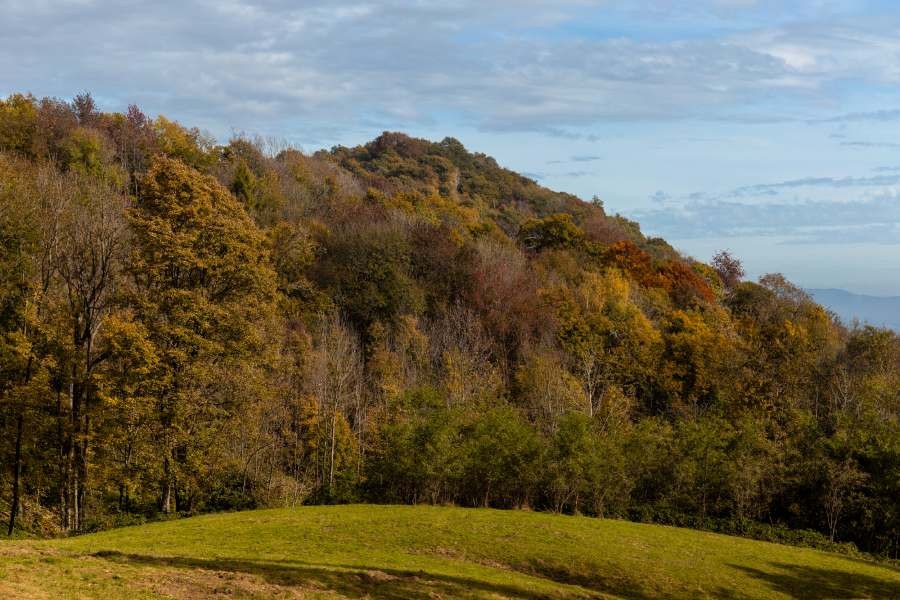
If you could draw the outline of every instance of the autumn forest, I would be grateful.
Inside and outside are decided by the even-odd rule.
[[[60,535],[212,511],[351,502],[451,505],[538,510],[677,525],[828,549],[900,558],[900,336],[889,330],[843,323],[778,273],[747,281],[739,259],[724,250],[704,263],[680,254],[664,240],[643,235],[637,223],[604,211],[603,202],[551,191],[448,138],[436,143],[389,132],[362,146],[305,153],[278,141],[237,134],[224,145],[203,132],[130,106],[122,113],[100,112],[89,93],[67,101],[16,94],[0,101],[0,509],[10,534]]]

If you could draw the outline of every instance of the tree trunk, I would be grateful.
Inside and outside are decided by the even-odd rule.
[[[23,425],[24,417],[21,411],[17,418],[13,480],[12,495],[8,528],[8,536],[12,535],[15,527],[15,523],[20,503],[21,454],[21,450],[23,431]]]
[[[73,475],[72,480],[70,507],[71,511],[70,516],[71,521],[70,528],[77,531],[81,518],[79,511],[79,506],[77,499],[80,493],[80,488],[77,475]]]
[[[332,414],[331,433],[330,456],[329,479],[329,495],[333,494],[334,472],[335,452],[336,430],[336,407],[335,407]]]
[[[23,433],[25,407],[23,405],[19,410],[16,421],[16,434],[14,456],[12,497],[10,509],[10,514],[8,528],[8,536],[12,535],[20,505],[20,485],[22,466],[22,459],[21,452]],[[33,358],[29,357],[25,371],[23,383],[28,383],[31,377]]]
[[[90,432],[89,414],[87,408],[87,399],[85,399],[85,405],[82,417],[80,421],[80,443],[77,448],[77,458],[78,468],[77,479],[79,487],[75,500],[77,506],[78,518],[76,525],[76,530],[79,531],[83,530],[86,514],[85,505],[85,501],[88,478],[88,439]]]
[[[67,515],[66,530],[77,530],[81,521],[79,500],[80,488],[79,476],[80,472],[80,446],[81,396],[82,392],[75,366],[73,364],[69,389],[69,421],[67,431],[66,482],[66,509]]]
[[[64,422],[62,414],[62,394],[59,390],[57,393],[57,408],[56,412],[57,422],[57,437],[59,456],[58,454],[59,483],[60,527],[64,530],[68,529],[68,508],[67,510],[68,475],[66,464],[68,456],[68,449],[66,437],[64,430]]]
[[[161,508],[165,514],[170,514],[172,511],[172,506],[173,494],[172,485],[171,466],[168,454],[168,451],[163,462],[164,479],[163,484]]]

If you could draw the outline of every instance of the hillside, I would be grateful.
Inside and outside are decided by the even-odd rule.
[[[851,324],[856,320],[862,323],[882,327],[887,327],[900,332],[900,297],[884,297],[856,294],[838,289],[810,289],[808,291],[816,301],[838,314],[845,323]]]
[[[436,142],[388,132],[365,144],[309,154],[243,135],[225,142],[132,105],[122,112],[101,112],[87,93],[68,101],[15,94],[0,102],[0,514],[13,534],[59,536],[216,511],[365,502],[537,510],[667,524],[832,547],[841,544],[886,557],[900,558],[900,336],[876,327],[846,328],[799,288],[777,273],[746,282],[739,260],[723,252],[708,264],[680,256],[666,241],[642,235],[638,224],[606,212],[603,204],[548,189],[449,137]]]
[[[122,529],[52,542],[0,542],[0,596],[22,598],[281,598],[566,598],[888,598],[900,595],[900,572],[896,568],[820,552],[662,526],[515,511],[426,507],[355,506],[315,507],[224,514]]]

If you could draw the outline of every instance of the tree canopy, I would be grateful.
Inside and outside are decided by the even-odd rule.
[[[725,251],[702,264],[593,202],[547,189],[448,138],[437,143],[388,132],[365,145],[308,154],[239,135],[222,146],[202,131],[130,107],[123,113],[100,112],[88,94],[69,102],[17,94],[0,101],[0,510],[13,527],[43,534],[90,530],[173,513],[356,500],[520,507],[678,524],[829,547],[846,542],[870,552],[896,557],[900,551],[900,337],[887,329],[845,325],[779,274],[747,282],[739,260]]]

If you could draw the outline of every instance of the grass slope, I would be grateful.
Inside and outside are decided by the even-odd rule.
[[[607,598],[900,598],[900,569],[826,553],[677,528],[518,511],[357,505],[256,511],[212,515],[127,528],[62,540],[0,542],[0,598],[193,598],[212,597],[273,598]]]

